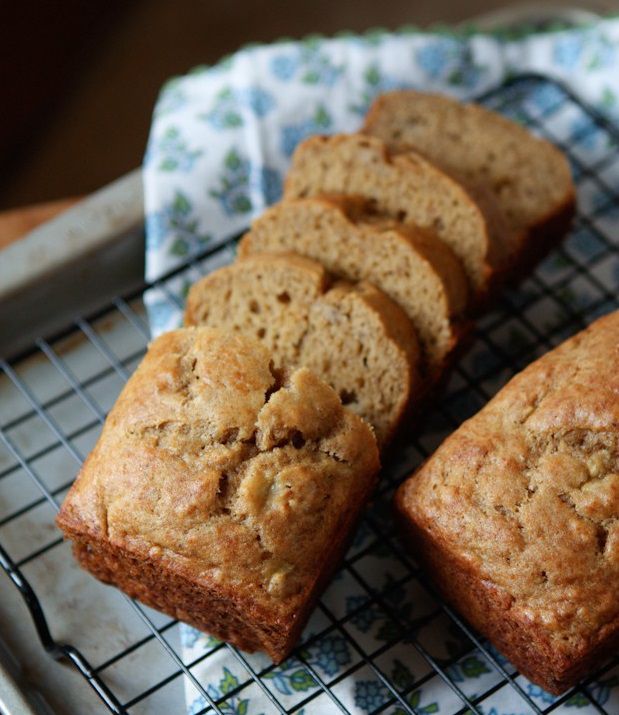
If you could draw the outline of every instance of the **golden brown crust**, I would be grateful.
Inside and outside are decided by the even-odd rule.
[[[555,693],[568,687],[619,641],[619,370],[619,312],[606,316],[524,370],[476,415],[453,434],[421,468],[398,489],[396,509],[445,596],[532,679]]]
[[[61,508],[56,523],[76,544],[76,556],[98,577],[159,608],[244,647],[262,648],[275,659],[283,659],[294,640],[327,572],[335,566],[352,525],[374,486],[379,454],[370,427],[343,407],[333,391],[307,369],[299,369],[281,384],[271,370],[269,353],[257,342],[206,328],[191,328],[171,332],[155,340],[110,413],[101,436]]]
[[[516,667],[523,675],[540,685],[549,692],[559,695],[597,667],[616,650],[618,639],[617,635],[618,623],[607,624],[587,651],[582,650],[570,659],[556,652],[544,634],[543,629],[532,625],[528,620],[512,616],[511,609],[512,600],[508,593],[486,580],[480,579],[479,574],[457,558],[450,549],[434,539],[428,531],[419,527],[410,518],[402,498],[402,493],[398,492],[395,503],[397,519],[403,537],[434,582],[443,598],[458,609],[477,630],[488,638]]]

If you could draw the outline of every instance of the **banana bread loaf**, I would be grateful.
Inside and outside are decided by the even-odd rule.
[[[521,238],[512,255],[506,256],[507,268],[521,274],[562,238],[569,227],[575,208],[575,191],[568,162],[563,154],[549,142],[536,137],[520,125],[494,112],[472,103],[467,104],[445,96],[406,90],[385,93],[375,100],[367,115],[363,132],[384,140],[390,150],[397,153],[416,150],[461,182],[474,193],[481,189],[490,193],[514,235]]]
[[[413,152],[392,156],[379,138],[357,134],[329,136],[316,136],[304,141],[296,148],[285,184],[284,198],[299,198],[325,194],[346,194],[359,195],[370,201],[375,211],[403,223],[411,223],[430,230],[449,246],[461,261],[475,293],[483,292],[495,266],[501,262],[504,251],[502,231],[494,230],[494,217],[491,221],[461,185],[420,155]]]
[[[398,489],[395,506],[408,537],[442,593],[527,676],[550,692],[560,694],[603,660],[619,643],[619,311],[603,318],[537,361],[509,382],[481,411],[452,434],[423,466]]]
[[[423,229],[374,216],[369,212],[365,201],[339,196],[286,200],[275,205],[253,222],[251,231],[244,236],[239,245],[238,255],[242,258],[253,254],[292,252],[317,260],[332,274],[350,281],[368,280],[404,309],[418,332],[428,376],[441,375],[450,354],[467,326],[462,317],[466,307],[468,294],[466,276],[458,259],[450,248]]]
[[[289,254],[263,254],[250,257],[214,271],[193,285],[188,296],[185,320],[187,325],[206,325],[238,332],[259,338],[271,352],[276,368],[307,366],[333,387],[347,406],[374,426],[379,444],[384,447],[394,433],[418,384],[419,348],[413,327],[402,309],[371,284],[364,283],[354,286],[341,282],[331,286],[327,272],[322,265],[305,257]]]
[[[76,559],[99,579],[115,585],[141,601],[249,651],[262,650],[280,662],[292,648],[326,579],[337,565],[352,528],[373,487],[379,464],[376,442],[370,428],[355,415],[342,407],[336,393],[306,368],[282,377],[272,370],[269,352],[257,341],[204,328],[187,328],[168,333],[154,341],[109,415],[97,445],[84,464],[59,513],[57,523],[74,545]]]

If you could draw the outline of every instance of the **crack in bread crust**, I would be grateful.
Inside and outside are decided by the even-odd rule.
[[[507,656],[535,680],[555,692],[565,689],[595,661],[595,655],[614,647],[619,639],[619,390],[619,312],[608,315],[528,367],[499,392],[476,416],[463,424],[397,493],[396,504],[402,520],[430,565],[444,593],[478,628],[498,642]],[[529,637],[535,654],[531,663],[523,655],[521,642]],[[476,588],[484,593],[482,610],[471,595]],[[512,629],[501,629],[500,622],[509,617]]]
[[[154,342],[111,411],[97,445],[85,463],[58,516],[58,524],[76,544],[76,555],[96,576],[169,613],[181,616],[218,636],[252,649],[260,647],[276,659],[284,656],[328,571],[336,565],[350,530],[374,486],[378,467],[378,450],[371,429],[359,418],[343,408],[335,392],[306,368],[280,375],[273,370],[267,350],[258,342],[207,328],[188,328],[166,334]],[[224,625],[225,602],[230,601],[231,625]],[[265,629],[270,624],[278,634],[274,642]],[[236,622],[246,613],[243,628]],[[142,579],[139,564],[145,565]],[[188,605],[197,593],[196,604]]]

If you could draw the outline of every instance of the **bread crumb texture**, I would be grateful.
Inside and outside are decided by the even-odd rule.
[[[437,373],[443,369],[445,360],[459,338],[459,319],[467,306],[468,292],[466,276],[457,257],[449,247],[428,231],[412,225],[401,224],[373,211],[370,203],[358,197],[320,196],[300,199],[289,199],[272,206],[253,222],[251,231],[245,235],[239,245],[239,256],[243,258],[262,253],[284,253],[292,251],[319,262],[333,275],[351,282],[368,281],[403,308],[417,331],[430,370]]]
[[[396,153],[415,149],[469,187],[488,190],[510,227],[517,233],[529,231],[574,201],[574,189],[569,165],[564,155],[551,143],[534,135],[523,126],[479,105],[464,103],[445,96],[405,90],[382,94],[373,104],[368,113],[363,131],[384,140],[391,151]]]
[[[312,590],[334,542],[343,538],[338,532],[343,520],[367,498],[378,469],[378,453],[373,433],[362,420],[342,407],[336,393],[306,368],[280,378],[271,368],[269,353],[259,342],[207,328],[190,328],[171,332],[155,340],[109,415],[102,434],[62,507],[58,524],[71,537],[86,538],[166,563],[198,585],[267,613],[272,621],[294,612]]]
[[[509,597],[511,616],[544,632],[556,651],[570,653],[583,650],[618,629],[619,610],[619,312],[604,317],[527,368],[512,380],[484,409],[455,432],[400,491],[400,505],[427,534],[461,562],[464,569],[501,588]]]
[[[500,242],[490,239],[491,228],[480,208],[461,185],[417,153],[410,151],[405,154],[390,155],[384,142],[375,137],[355,134],[327,136],[314,136],[299,144],[294,153],[284,189],[284,199],[311,197],[323,194],[346,194],[357,195],[369,201],[376,211],[404,224],[410,223],[433,232],[450,247],[461,262],[474,289],[482,289],[492,272],[492,267],[499,257],[494,254]]]

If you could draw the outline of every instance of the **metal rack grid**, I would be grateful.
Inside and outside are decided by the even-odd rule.
[[[447,387],[417,434],[403,437],[384,468],[382,482],[333,588],[343,588],[342,609],[321,599],[310,629],[290,660],[305,679],[292,700],[273,684],[284,670],[216,641],[191,660],[176,638],[177,623],[123,596],[127,619],[140,624],[131,642],[92,645],[84,628],[70,637],[80,647],[53,640],[54,620],[45,621],[46,586],[38,594],[29,582],[37,579],[36,564],[51,555],[71,559],[58,532],[48,525],[94,439],[112,402],[145,350],[149,335],[141,296],[153,287],[180,306],[187,283],[231,256],[231,242],[208,250],[155,283],[116,301],[99,313],[80,319],[50,341],[42,338],[21,358],[1,364],[0,386],[5,396],[11,391],[11,414],[0,414],[0,562],[28,605],[42,645],[55,659],[72,661],[112,713],[157,712],[157,695],[182,677],[196,693],[192,714],[246,712],[248,690],[260,694],[263,712],[348,712],[351,701],[342,696],[356,683],[364,683],[363,698],[355,692],[355,706],[371,713],[491,713],[497,698],[508,699],[519,712],[550,713],[577,706],[578,712],[619,713],[618,657],[570,692],[552,699],[535,688],[442,602],[398,542],[388,513],[394,487],[450,432],[488,400],[512,374],[599,315],[619,306],[619,245],[611,227],[619,225],[619,132],[603,117],[577,100],[567,89],[540,77],[517,78],[481,98],[486,105],[518,119],[561,146],[570,158],[579,187],[580,213],[569,240],[516,290],[505,291],[493,312],[480,319],[472,348],[456,368]],[[200,678],[200,668],[223,653],[236,664],[237,674],[224,690]],[[349,653],[335,671],[316,655],[327,638],[335,639]],[[45,465],[55,459],[61,461],[64,480],[50,477]],[[150,674],[137,682],[121,673],[139,667]],[[381,627],[381,635],[368,637],[369,621]],[[31,376],[42,371],[47,376],[44,388]],[[77,601],[73,608],[86,608],[86,603]],[[402,662],[416,664],[402,671]],[[177,712],[185,708],[181,696]],[[41,438],[32,445],[33,432]]]

